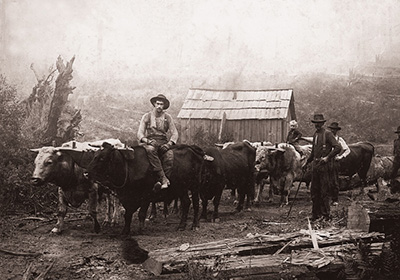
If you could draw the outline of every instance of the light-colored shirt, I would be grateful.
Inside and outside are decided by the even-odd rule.
[[[158,117],[155,116],[154,111],[152,111],[145,114],[141,119],[139,127],[137,136],[139,141],[145,137],[149,139],[163,139],[167,140],[167,132],[170,131],[171,135],[170,141],[177,142],[178,138],[178,132],[175,125],[171,115],[165,112],[164,112]]]
[[[350,152],[350,150],[348,146],[342,137],[341,137],[337,135],[335,137],[339,144],[340,144],[341,148],[341,152],[335,158],[339,160],[346,157]]]

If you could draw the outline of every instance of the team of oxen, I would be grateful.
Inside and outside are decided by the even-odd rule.
[[[209,200],[213,201],[212,221],[219,221],[218,209],[224,188],[237,191],[239,199],[235,212],[243,210],[246,201],[248,206],[255,196],[255,185],[262,186],[268,176],[270,187],[270,197],[276,189],[281,195],[280,205],[288,204],[289,191],[295,181],[310,183],[311,173],[303,170],[304,159],[291,145],[284,143],[273,145],[269,143],[251,143],[247,141],[232,143],[221,148],[216,147],[200,148],[196,146],[180,144],[172,147],[174,156],[173,168],[170,177],[170,187],[160,191],[154,191],[157,176],[153,174],[144,146],[127,147],[114,138],[90,143],[69,142],[59,147],[45,147],[33,150],[38,152],[35,161],[35,168],[32,178],[33,185],[41,185],[45,183],[52,183],[58,187],[59,199],[58,221],[52,232],[59,233],[62,229],[68,205],[78,207],[85,199],[89,200],[89,211],[94,223],[94,232],[100,232],[100,225],[97,219],[97,203],[102,193],[111,201],[115,203],[107,202],[106,222],[114,222],[118,207],[115,198],[116,196],[125,210],[123,234],[129,234],[133,214],[138,211],[140,233],[143,229],[149,205],[156,202],[163,202],[167,205],[178,199],[181,205],[181,217],[178,229],[185,230],[191,204],[193,208],[192,230],[199,229],[199,220],[207,218],[207,205]],[[386,159],[385,166],[382,165],[383,159],[374,157],[374,148],[370,143],[362,142],[349,145],[351,152],[340,164],[340,175],[351,177],[357,173],[363,187],[367,186],[367,181],[383,177],[390,171]],[[303,154],[310,153],[311,145],[303,145]],[[200,200],[203,205],[200,212]],[[256,192],[260,196],[260,188]]]

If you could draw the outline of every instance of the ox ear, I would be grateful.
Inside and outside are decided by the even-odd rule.
[[[126,160],[131,160],[135,159],[134,150],[132,149],[121,149],[119,150],[123,156]]]
[[[34,149],[30,149],[30,151],[38,153],[41,149],[42,148],[38,148]]]

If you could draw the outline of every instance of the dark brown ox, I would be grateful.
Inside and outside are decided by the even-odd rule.
[[[254,197],[254,176],[255,149],[246,141],[228,145],[225,149],[221,149],[213,147],[205,148],[204,150],[206,154],[214,158],[214,161],[206,161],[203,168],[201,189],[200,193],[202,201],[202,210],[201,219],[207,219],[207,208],[208,200],[213,199],[214,208],[212,220],[218,220],[218,208],[223,190],[224,188],[237,190],[239,197],[239,201],[236,210],[238,212],[242,210],[244,205],[245,195],[249,198]]]
[[[107,143],[103,143],[103,148],[95,153],[95,157],[88,167],[89,175],[97,181],[108,186],[116,192],[125,210],[125,223],[122,234],[129,234],[132,220],[132,216],[139,208],[139,232],[142,232],[148,207],[151,202],[156,201],[169,202],[178,197],[181,202],[182,210],[181,220],[178,229],[183,231],[186,226],[186,222],[191,201],[189,196],[189,192],[191,193],[194,212],[192,229],[196,230],[199,226],[198,211],[199,213],[199,198],[200,176],[201,167],[203,162],[203,156],[202,152],[194,147],[185,145],[177,145],[173,146],[174,161],[170,179],[171,184],[168,188],[155,193],[153,189],[157,178],[151,168],[145,149],[141,146],[136,146],[131,149],[116,149]]]
[[[31,149],[39,153],[35,159],[35,169],[33,173],[31,181],[36,187],[48,183],[52,183],[58,186],[58,218],[56,226],[52,230],[53,233],[61,233],[64,225],[64,221],[67,211],[67,206],[79,207],[86,199],[89,199],[89,212],[94,222],[94,232],[100,232],[100,226],[97,217],[98,185],[84,176],[85,170],[76,163],[70,155],[54,147],[43,147],[39,149]],[[89,160],[94,155],[90,152],[85,152],[80,158],[81,160],[85,159]]]
[[[368,171],[370,167],[372,159],[374,155],[374,147],[371,143],[365,142],[359,142],[357,143],[349,144],[350,152],[348,156],[343,159],[339,161],[339,175],[344,176],[348,176],[350,177],[357,174],[360,179],[361,191],[368,185],[367,178]]]
[[[303,176],[302,166],[303,162],[300,155],[291,144],[281,143],[275,146],[262,146],[257,148],[256,165],[256,170],[265,170],[269,173],[270,179],[270,196],[272,193],[272,189],[276,187],[281,196],[280,206],[288,205],[288,199],[289,193],[294,181],[304,179]]]
[[[393,163],[393,156],[384,156],[376,155],[372,157],[372,159],[367,174],[366,179],[369,184],[375,184],[378,189],[380,185],[386,185],[388,183],[383,181],[389,181],[392,169]],[[349,177],[341,178],[340,183],[340,189],[345,190],[355,188],[361,184],[360,178],[357,173],[355,176]],[[397,174],[400,175],[400,172]]]

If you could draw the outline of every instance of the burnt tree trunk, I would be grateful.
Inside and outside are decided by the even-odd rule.
[[[72,79],[72,68],[75,56],[65,65],[60,55],[56,62],[56,69],[52,66],[49,70],[49,74],[43,76],[38,73],[32,63],[31,68],[34,73],[38,83],[33,87],[32,92],[29,97],[21,102],[25,107],[27,117],[24,124],[24,130],[42,145],[57,145],[74,139],[79,129],[79,125],[82,119],[81,112],[69,104],[68,96],[73,93],[74,87],[70,86],[70,82]],[[54,85],[52,83],[56,70],[59,73]]]
[[[47,128],[44,134],[44,138],[45,142],[50,142],[55,141],[57,146],[58,145],[65,141],[70,140],[70,135],[65,135],[65,133],[68,128],[68,126],[62,129],[63,124],[60,123],[60,119],[62,112],[66,107],[68,100],[68,96],[71,94],[75,87],[71,87],[69,83],[73,79],[72,72],[73,72],[72,68],[75,57],[74,57],[65,65],[60,56],[59,56],[56,63],[59,74],[55,82],[55,88],[53,98],[50,107],[48,118],[48,123]],[[75,113],[73,119],[75,123],[79,120],[78,123],[80,122],[80,111],[78,111],[77,116]]]

